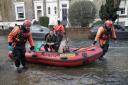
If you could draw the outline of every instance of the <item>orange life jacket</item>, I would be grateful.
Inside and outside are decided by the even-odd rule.
[[[98,30],[97,35],[96,33],[95,41],[99,41],[99,43],[101,46],[108,43],[110,39],[116,39],[116,35],[114,27],[111,28],[111,30],[107,30],[104,26],[101,26]]]
[[[8,42],[12,42],[12,43],[14,47],[18,45],[21,46],[21,45],[25,45],[25,44],[27,41],[28,40],[30,45],[33,46],[34,46],[34,43],[32,37],[32,33],[31,32],[25,33],[23,31],[20,27],[16,26],[15,26],[13,30],[12,30],[8,36]]]
[[[63,25],[57,25],[55,26],[54,27],[55,32],[56,31],[63,32],[64,34],[65,30]]]

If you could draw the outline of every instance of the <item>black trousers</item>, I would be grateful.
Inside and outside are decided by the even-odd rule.
[[[19,47],[15,47],[13,51],[14,58],[15,62],[15,66],[18,67],[19,67],[21,63],[24,67],[26,64],[25,54],[26,50],[24,46],[17,46]]]
[[[104,53],[100,56],[103,57],[105,55],[108,50],[109,46],[109,44],[105,44],[99,47],[101,47],[102,48],[103,52]]]
[[[51,50],[54,49],[57,53],[58,49],[58,46],[56,45],[50,45],[46,44],[44,47],[45,51],[48,52],[48,48],[50,48]]]

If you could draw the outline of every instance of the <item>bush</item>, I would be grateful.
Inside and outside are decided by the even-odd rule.
[[[98,21],[92,24],[95,26],[99,26],[104,24],[104,22],[102,21]]]
[[[104,21],[109,19],[110,20],[115,21],[117,18],[118,17],[117,12],[117,8],[114,7],[114,0],[106,0],[106,4],[101,6],[101,8],[99,12],[99,14],[100,18]]]
[[[48,27],[49,21],[49,17],[45,16],[41,17],[39,19],[39,24],[43,26]]]
[[[96,12],[96,8],[94,4],[90,1],[79,1],[77,2],[76,2],[70,6],[69,11],[69,20],[72,26],[78,26],[85,27],[89,25],[89,22],[90,24],[93,20],[94,22]]]

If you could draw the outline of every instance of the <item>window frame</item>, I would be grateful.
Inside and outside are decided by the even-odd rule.
[[[49,16],[51,13],[51,9],[52,8],[48,7],[48,12]]]
[[[123,15],[125,14],[125,8],[120,8],[120,14]]]
[[[57,14],[57,7],[55,5],[54,10],[54,14]]]
[[[25,13],[25,9],[24,2],[18,2],[14,3],[15,5],[15,10],[16,20],[24,20],[26,18]],[[22,7],[23,9],[23,11],[22,12],[18,12],[18,7]],[[19,13],[23,13],[23,18],[21,18],[19,17]]]

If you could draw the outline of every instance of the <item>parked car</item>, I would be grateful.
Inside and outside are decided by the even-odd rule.
[[[46,27],[39,25],[33,25],[31,26],[31,30],[33,38],[34,39],[39,39],[37,40],[41,39],[39,40],[44,40],[46,34],[49,33],[50,29]]]
[[[97,32],[99,27],[103,25],[92,25],[90,31],[90,37],[89,35],[90,39],[93,39],[95,36]],[[128,31],[125,29],[126,28],[120,25],[114,24],[115,29],[117,33],[120,32],[119,33],[123,32],[124,34],[124,31]],[[118,34],[117,34],[117,35],[118,35]]]
[[[126,31],[125,27],[117,24],[114,24],[115,29],[118,31]]]

